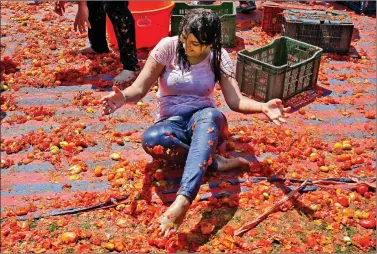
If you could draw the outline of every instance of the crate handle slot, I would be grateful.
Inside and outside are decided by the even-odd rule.
[[[296,48],[298,50],[305,52],[307,51],[307,48],[303,46],[297,45]]]

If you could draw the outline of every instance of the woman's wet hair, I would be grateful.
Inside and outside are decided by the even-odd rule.
[[[182,35],[188,36],[190,33],[193,34],[201,45],[211,45],[212,52],[213,56],[211,60],[211,66],[215,76],[215,82],[220,81],[220,75],[221,71],[220,67],[221,59],[221,50],[222,46],[221,37],[221,23],[220,19],[217,14],[208,9],[198,8],[192,10],[182,18],[179,29],[178,38],[181,38]],[[184,47],[182,41],[178,40],[177,52],[178,64],[183,71],[189,71],[190,67],[190,63],[188,62]]]

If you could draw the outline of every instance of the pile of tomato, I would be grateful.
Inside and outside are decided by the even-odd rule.
[[[16,104],[20,96],[30,96],[29,87],[42,88],[51,93],[57,92],[51,87],[92,84],[94,89],[113,85],[101,75],[114,75],[123,69],[117,53],[85,55],[76,52],[86,45],[87,35],[73,31],[73,21],[67,13],[74,15],[75,5],[68,4],[66,16],[59,17],[51,11],[52,4],[47,2],[35,5],[9,1],[1,4],[2,17],[7,18],[8,25],[2,26],[2,36],[15,46],[11,56],[3,58],[1,64],[1,93],[2,129],[10,130],[32,126],[37,128],[22,135],[9,135],[2,137],[0,147],[2,152],[1,169],[4,173],[4,192],[13,187],[7,183],[16,165],[49,162],[53,165],[43,176],[60,185],[62,193],[43,196],[27,195],[14,206],[4,207],[1,216],[1,247],[2,252],[130,252],[374,252],[376,247],[375,235],[376,231],[375,187],[366,181],[375,176],[375,162],[376,142],[373,136],[377,127],[368,119],[375,119],[375,111],[369,105],[375,95],[368,90],[376,87],[365,74],[375,72],[372,62],[375,56],[371,51],[360,49],[357,36],[352,39],[353,46],[358,48],[358,57],[325,54],[322,58],[317,87],[289,100],[285,104],[300,109],[292,113],[289,126],[274,127],[258,116],[225,113],[230,123],[230,138],[225,147],[224,157],[242,156],[255,159],[249,169],[226,173],[208,172],[178,232],[165,238],[157,234],[158,220],[175,196],[174,190],[179,189],[179,181],[174,177],[182,174],[183,167],[156,162],[150,163],[145,159],[133,156],[139,152],[143,129],[119,130],[122,124],[152,124],[156,103],[145,100],[122,109],[133,114],[121,114],[111,118],[94,114],[101,109],[100,95],[90,90],[63,94],[72,100],[76,116],[57,115],[55,106],[36,105],[29,107]],[[235,237],[234,232],[272,207],[302,180],[320,180],[339,177],[359,179],[354,184],[318,185],[315,191],[301,192],[274,210],[272,214],[246,233]],[[251,50],[267,44],[280,35],[265,34],[260,27],[260,21],[248,19],[237,19],[237,36],[242,37],[231,50],[230,57],[235,60],[239,49]],[[334,116],[342,119],[357,116],[357,130],[366,134],[361,138],[343,134],[347,125],[340,125],[336,133],[321,126]],[[34,220],[31,216],[63,209],[92,206],[103,202],[110,206],[72,215],[55,216]],[[76,192],[75,187],[85,184],[107,183],[106,190]],[[324,114],[305,105],[311,104],[339,106],[339,111]],[[220,107],[225,104],[219,86],[215,91],[216,104]],[[285,179],[281,182],[253,181],[259,177],[274,177]],[[159,145],[151,149],[156,154],[168,153]],[[376,35],[374,31],[361,42],[372,42]],[[26,221],[16,221],[16,216],[30,216]],[[351,15],[356,24],[361,21],[358,15]],[[155,97],[158,86],[153,86],[151,96]],[[356,70],[351,73],[338,73],[344,69]],[[145,58],[148,54],[146,50],[137,52]],[[341,84],[330,84],[331,79],[337,79]],[[327,96],[330,89],[336,96]],[[365,30],[360,27],[360,33],[370,33]],[[95,76],[96,80],[87,78]]]
[[[14,62],[12,58],[8,56],[5,56],[0,62],[0,75],[14,73],[19,69],[19,64]]]

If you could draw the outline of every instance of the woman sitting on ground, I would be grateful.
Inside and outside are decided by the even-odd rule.
[[[235,158],[227,159],[215,153],[216,149],[227,137],[227,121],[224,115],[217,109],[213,94],[216,82],[219,82],[227,104],[234,111],[244,113],[263,112],[275,123],[285,122],[284,113],[290,108],[283,108],[281,100],[275,99],[265,103],[257,102],[242,95],[236,82],[232,62],[221,42],[221,23],[219,17],[211,11],[199,8],[191,10],[180,22],[179,36],[163,38],[151,52],[141,73],[131,86],[122,91],[115,87],[113,92],[102,98],[104,114],[111,114],[125,103],[135,103],[142,99],[148,92],[153,84],[159,79],[159,90],[157,96],[159,108],[159,114],[157,122],[146,130],[142,139],[143,149],[156,160],[163,160],[172,161],[184,165],[183,175],[175,201],[159,219],[159,229],[161,234],[168,236],[171,231],[176,231],[182,222],[189,207],[199,190],[201,179],[207,170],[216,171],[222,171],[249,166],[249,162],[242,158]],[[153,148],[157,146],[163,146],[163,152]]]

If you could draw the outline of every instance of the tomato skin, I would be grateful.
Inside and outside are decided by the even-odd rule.
[[[233,236],[234,234],[234,228],[230,226],[226,226],[224,229],[224,233],[229,234],[227,235]]]
[[[350,206],[349,205],[349,201],[347,197],[341,196],[337,198],[337,202],[343,206],[346,207]]]
[[[63,150],[70,152],[73,152],[75,148],[75,145],[73,144],[67,144],[69,145],[65,145],[63,148]]]
[[[342,154],[338,156],[336,160],[339,162],[344,162],[351,159],[351,156],[348,154]]]
[[[73,138],[73,136],[72,135],[68,135],[65,137],[65,141],[70,142],[72,142]]]
[[[43,121],[44,117],[45,116],[42,115],[34,117],[34,120],[39,121]]]
[[[272,246],[272,243],[269,241],[265,239],[259,239],[257,243],[257,246],[268,247]]]
[[[323,158],[321,158],[317,161],[317,165],[318,167],[325,166],[325,162]]]
[[[4,237],[8,236],[10,233],[10,229],[8,228],[3,228],[5,229],[1,229],[1,236]]]
[[[85,245],[81,245],[78,249],[78,252],[81,253],[88,253],[92,250],[92,246],[89,244],[83,244]]]
[[[35,117],[42,116],[43,115],[43,111],[41,110],[36,110],[33,112],[34,116]]]
[[[165,238],[161,238],[159,239],[155,239],[155,242],[154,240],[155,245],[159,248],[165,248],[166,244],[168,240]]]
[[[352,168],[351,162],[347,161],[345,162],[341,165],[341,169],[344,170],[351,170]]]
[[[364,247],[369,247],[370,245],[370,236],[362,236],[361,238],[360,236],[359,243],[359,244],[363,246]]]
[[[365,149],[360,147],[356,147],[358,148],[354,148],[354,152],[359,155],[365,152]]]
[[[369,188],[368,185],[364,184],[360,184],[357,188],[357,192],[362,195],[364,195],[367,191],[368,193]]]
[[[122,137],[122,133],[120,132],[114,132],[113,135],[115,137]]]
[[[123,146],[124,146],[125,143],[124,143],[123,139],[119,138],[118,138],[115,140],[118,145]]]
[[[59,146],[60,142],[61,141],[57,138],[53,138],[51,144],[51,146]]]
[[[78,240],[78,235],[74,232],[66,232],[62,234],[61,237],[62,242],[67,244],[74,243]]]
[[[363,157],[358,156],[357,158],[356,156],[355,162],[356,164],[360,164],[364,163],[364,161]]]
[[[100,237],[96,236],[91,236],[90,241],[92,244],[99,246],[101,245],[101,241]]]
[[[175,240],[171,239],[169,239],[166,244],[165,246],[166,250],[170,253],[175,253],[178,247],[178,245]]]
[[[24,208],[18,208],[15,212],[16,215],[18,216],[22,216],[28,214],[29,210],[28,212],[28,209]]]
[[[304,154],[307,158],[313,151],[314,150],[310,147],[308,147],[304,152]]]
[[[363,196],[366,198],[369,198],[367,199],[371,198],[372,194],[369,192],[365,192]]]
[[[13,153],[13,151],[11,147],[6,147],[5,150],[7,154],[9,154]]]
[[[42,247],[46,249],[50,249],[51,247],[51,242],[48,240],[46,240],[42,242]]]
[[[40,145],[40,149],[43,151],[47,150],[50,146],[50,144],[46,142],[42,142]]]
[[[370,218],[366,219],[363,219],[359,221],[359,224],[363,227],[368,229],[372,229],[376,228],[376,219],[374,218]]]
[[[306,113],[305,109],[301,108],[298,110],[299,115],[300,114],[303,115],[307,114]]]
[[[354,235],[352,238],[352,242],[354,242],[362,246],[363,247],[375,246],[374,245],[374,243],[375,239],[372,240],[369,235]]]

